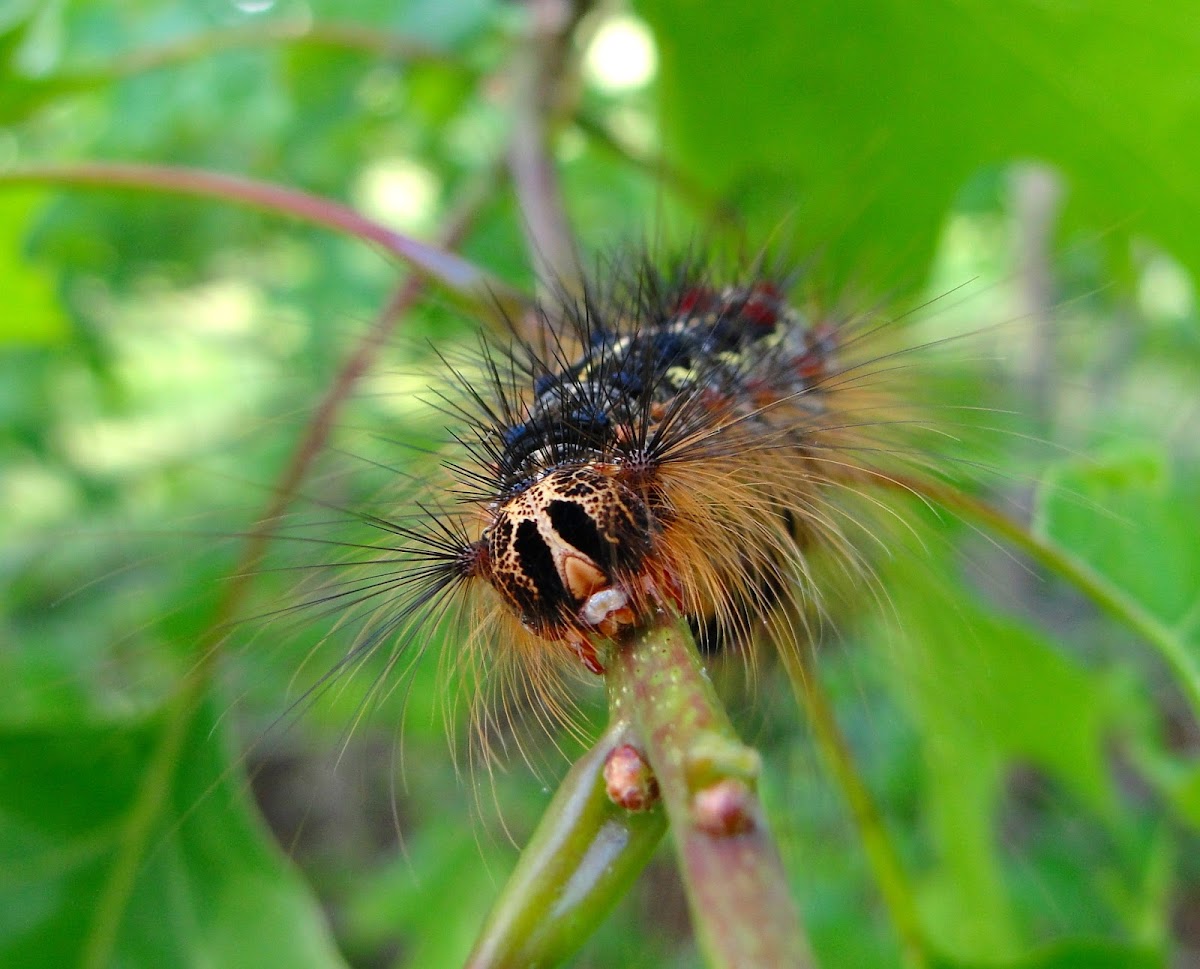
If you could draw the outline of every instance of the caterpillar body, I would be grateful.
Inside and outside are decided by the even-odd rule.
[[[497,674],[501,690],[517,687],[544,705],[560,685],[565,666],[603,672],[599,643],[618,637],[665,604],[685,614],[704,649],[748,643],[765,623],[778,632],[790,622],[789,606],[820,604],[808,561],[815,550],[833,548],[848,562],[857,562],[839,499],[882,471],[875,431],[893,421],[898,410],[866,379],[879,371],[857,357],[856,321],[807,313],[787,302],[787,276],[753,271],[746,279],[720,280],[689,263],[661,273],[645,258],[623,268],[543,320],[552,335],[545,349],[529,341],[483,352],[480,378],[456,369],[463,401],[451,405],[468,429],[456,435],[468,458],[446,462],[455,503],[423,508],[415,526],[386,525],[407,539],[399,557],[416,561],[397,578],[365,583],[371,597],[398,592],[372,625],[371,644],[403,627],[412,630],[468,613],[452,666],[476,684]]]

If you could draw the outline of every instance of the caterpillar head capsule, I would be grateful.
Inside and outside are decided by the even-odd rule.
[[[620,468],[599,464],[554,470],[514,496],[495,504],[481,539],[488,551],[482,575],[529,629],[544,639],[580,641],[596,633],[610,637],[634,620],[633,604],[639,572],[652,551],[656,528],[645,500],[621,480]]]

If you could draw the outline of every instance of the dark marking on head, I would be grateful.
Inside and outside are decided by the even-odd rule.
[[[595,522],[587,510],[578,502],[562,500],[554,500],[549,503],[547,511],[551,522],[557,534],[567,543],[577,549],[602,568],[611,562],[615,557],[616,549],[602,538]]]
[[[526,519],[518,524],[513,547],[516,554],[519,573],[528,582],[518,583],[517,587],[528,592],[526,613],[541,613],[541,618],[548,618],[547,612],[549,605],[560,603],[566,595],[566,590],[556,569],[552,552],[540,534],[535,521]]]

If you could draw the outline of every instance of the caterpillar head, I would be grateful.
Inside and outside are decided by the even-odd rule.
[[[639,573],[651,553],[658,526],[645,498],[623,481],[615,465],[593,464],[552,470],[520,492],[485,509],[488,520],[479,543],[478,575],[486,580],[529,630],[546,639],[565,639],[579,644],[596,633],[609,637],[634,620],[633,603],[639,598]]]

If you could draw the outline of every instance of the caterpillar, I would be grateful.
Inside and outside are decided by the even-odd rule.
[[[856,580],[870,574],[854,530],[872,531],[860,491],[917,452],[901,440],[910,425],[895,386],[901,370],[889,366],[880,329],[868,319],[804,310],[788,300],[796,279],[757,260],[749,269],[723,275],[694,257],[660,267],[648,255],[612,260],[578,299],[562,298],[539,311],[544,340],[513,339],[503,348],[484,342],[473,367],[446,364],[457,392],[441,391],[442,408],[461,425],[438,492],[415,503],[417,513],[400,521],[386,509],[362,517],[387,539],[371,547],[369,571],[313,598],[373,610],[346,662],[393,642],[378,687],[386,690],[394,667],[410,651],[418,657],[439,626],[454,631],[444,666],[473,700],[477,728],[492,721],[495,706],[534,705],[564,720],[572,672],[603,673],[602,643],[619,638],[660,606],[677,609],[688,619],[703,650],[744,648],[764,629],[784,647],[810,634],[793,626],[819,619],[825,605],[813,558],[826,554]]]

